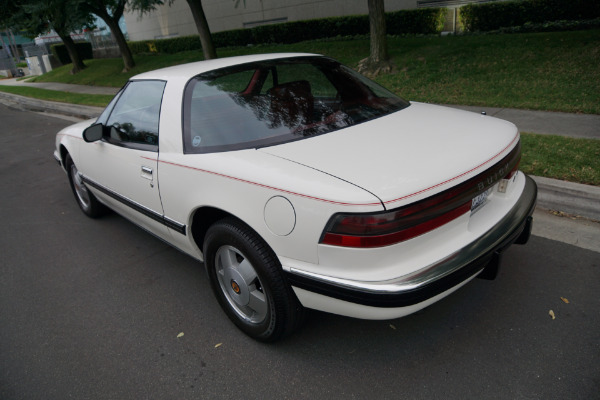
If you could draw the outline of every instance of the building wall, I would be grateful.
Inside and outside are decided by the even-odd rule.
[[[240,0],[237,9],[235,6],[236,0],[203,0],[202,2],[211,32],[245,28],[266,24],[338,16],[368,14],[367,0],[245,0]],[[170,7],[166,4],[159,7],[151,13],[140,17],[138,13],[126,12],[125,17],[129,39],[133,41],[191,35],[198,34],[187,2],[183,0],[176,0]],[[417,0],[385,0],[385,11],[393,11],[417,7]]]

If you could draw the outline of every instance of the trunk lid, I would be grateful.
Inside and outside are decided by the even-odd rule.
[[[359,186],[377,196],[388,209],[400,206],[430,196],[475,176],[499,161],[514,148],[518,141],[518,131],[512,123],[487,116],[450,108],[413,102],[410,107],[387,116],[320,136],[276,146],[263,148],[258,150],[309,167]]]

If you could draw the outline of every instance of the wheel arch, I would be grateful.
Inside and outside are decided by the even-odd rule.
[[[260,237],[265,240],[259,233],[246,222],[237,216],[231,213],[219,208],[211,206],[205,206],[197,208],[192,214],[190,230],[192,237],[196,245],[202,253],[207,230],[216,222],[226,218],[232,218],[242,223],[252,230]]]
[[[66,161],[67,155],[69,155],[70,154],[65,145],[61,143],[59,148],[61,163],[62,167],[66,170]]]

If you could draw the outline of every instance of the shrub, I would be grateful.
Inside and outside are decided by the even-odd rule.
[[[252,36],[247,29],[234,29],[236,30],[225,31],[219,32],[212,34],[213,43],[215,47],[240,46],[245,46],[253,43]]]
[[[466,30],[471,31],[486,31],[497,30],[501,28],[520,26],[527,24],[542,24],[546,22],[565,20],[573,21],[594,19],[600,17],[600,2],[593,0],[520,0],[516,1],[497,2],[481,4],[468,4],[460,9],[460,18]]]
[[[596,29],[600,29],[600,17],[592,20],[574,21],[565,21],[565,20],[546,22],[537,24],[531,23],[525,23],[524,25],[511,27],[504,27],[497,30],[474,33],[479,34],[517,33],[547,32],[570,31],[579,30]]]
[[[446,13],[446,8],[422,8],[420,9],[399,11],[386,14],[386,23],[387,33],[392,35],[413,34],[432,34],[441,32],[444,25],[444,21]]]
[[[153,40],[145,40],[141,41],[138,41],[128,42],[128,45],[132,54],[140,54],[152,52],[152,48],[155,48],[154,42],[156,42]]]
[[[69,55],[65,45],[63,44],[56,44],[51,46],[51,51],[55,58],[63,65],[69,64],[72,62]],[[76,42],[75,44],[76,50],[82,60],[93,59],[93,52],[91,43],[87,42]]]
[[[160,53],[166,53],[170,54],[184,51],[195,50],[201,49],[201,45],[200,41],[199,36],[184,36],[167,39],[160,39],[153,41],[155,47],[153,49],[149,44],[149,51],[153,52],[154,50]]]

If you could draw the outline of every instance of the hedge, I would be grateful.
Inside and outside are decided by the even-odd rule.
[[[65,45],[63,44],[56,44],[51,46],[51,51],[55,58],[63,65],[70,64],[72,62]],[[75,44],[77,52],[82,60],[89,59],[93,59],[93,52],[91,43],[87,42],[76,42]]]
[[[566,20],[570,21],[589,20],[600,17],[600,2],[596,0],[520,0],[516,1],[507,1],[479,4],[468,4],[460,9],[461,22],[467,31],[486,31],[497,30],[501,28],[520,26],[527,24],[541,24],[547,22]]]
[[[553,21],[541,23],[526,23],[523,25],[511,27],[504,27],[496,30],[483,32],[474,32],[470,34],[488,34],[511,33],[522,33],[545,32],[549,32],[570,31],[579,30],[600,29],[600,18],[590,20],[576,21],[561,20],[559,21]]]
[[[260,44],[277,43],[287,44],[296,42],[342,36],[364,35],[369,34],[369,19],[367,15],[360,15],[307,20],[260,26],[247,29],[239,29],[212,33],[212,39],[215,47],[243,46]],[[406,10],[386,13],[386,27],[388,35],[419,34],[433,34],[441,32],[443,26],[446,9],[442,8],[422,8],[424,9]],[[172,53],[201,49],[199,37],[195,35],[168,39],[138,41],[129,43],[131,51],[135,54],[151,52]]]
[[[429,34],[440,33],[444,26],[444,22],[447,10],[444,8],[422,8],[418,9],[393,12],[386,14],[386,27],[387,33],[392,35],[413,34]]]

